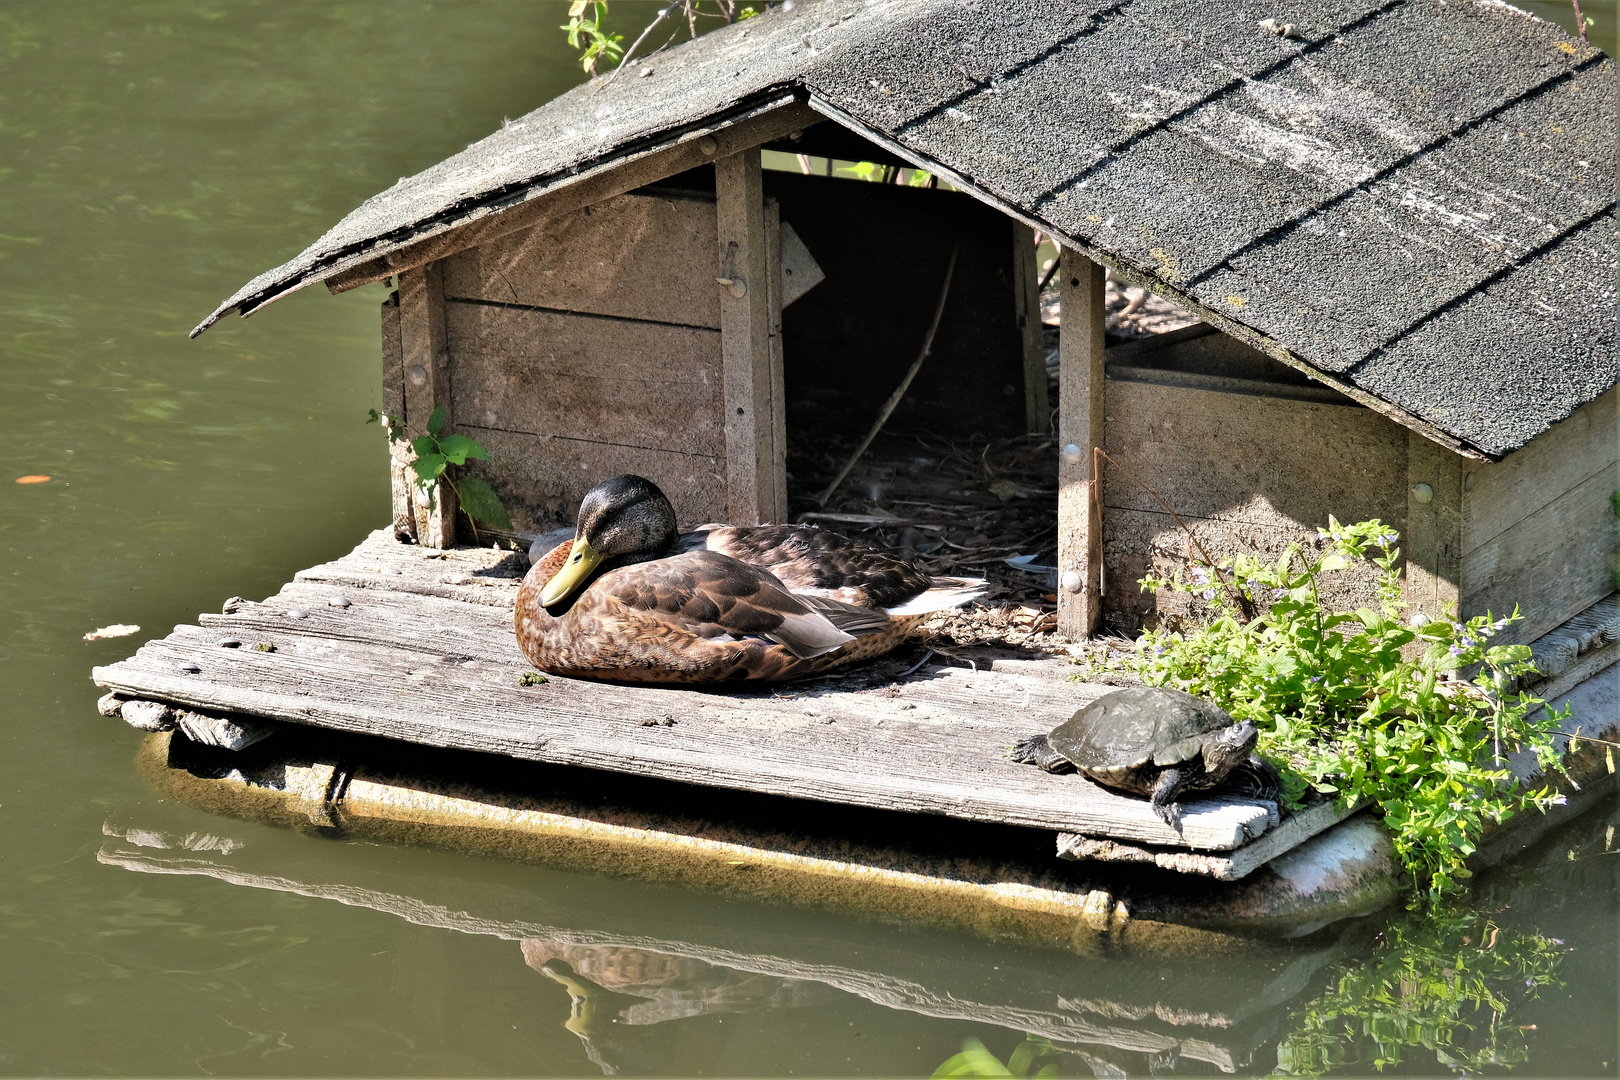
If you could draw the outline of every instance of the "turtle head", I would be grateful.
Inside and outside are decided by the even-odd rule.
[[[1217,784],[1235,768],[1247,761],[1258,741],[1259,731],[1251,720],[1243,720],[1215,733],[1204,746],[1203,755],[1206,774]]]
[[[579,511],[574,542],[562,569],[547,583],[539,600],[543,606],[552,607],[583,587],[603,561],[616,558],[627,563],[664,556],[677,539],[676,520],[672,505],[662,491],[648,479],[626,473],[603,481],[586,493]]]

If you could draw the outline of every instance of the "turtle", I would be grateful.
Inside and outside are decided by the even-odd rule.
[[[1244,784],[1246,794],[1275,799],[1282,782],[1274,767],[1254,753],[1259,733],[1252,721],[1237,722],[1214,703],[1179,690],[1159,687],[1136,687],[1111,692],[1086,705],[1052,731],[1023,740],[1009,749],[1009,758],[1056,773],[1076,771],[1105,786],[1148,797],[1153,812],[1168,825],[1179,830],[1180,808],[1177,799],[1183,792],[1213,789],[1232,778]]]

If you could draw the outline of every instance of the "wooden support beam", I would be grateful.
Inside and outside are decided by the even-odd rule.
[[[432,263],[401,273],[398,293],[405,410],[406,434],[409,439],[423,435],[433,411],[441,404],[449,409],[450,390],[441,263]],[[449,485],[441,481],[426,493],[413,482],[409,484],[417,543],[427,547],[444,548],[454,546],[457,505]]]
[[[770,396],[772,452],[769,473],[771,484],[772,511],[766,521],[787,522],[789,512],[785,473],[786,438],[785,423],[786,412],[784,378],[782,303],[783,292],[780,205],[776,198],[767,198],[765,208],[767,269],[766,275],[770,290],[768,305],[769,331]]]
[[[775,444],[776,421],[773,414],[770,327],[770,288],[760,152],[756,147],[715,162],[718,224],[717,276],[729,283],[716,285],[721,291],[721,335],[724,424],[726,442],[727,522],[744,525],[783,519],[786,507],[778,507],[776,493],[786,486],[775,474],[782,466]]]
[[[1039,271],[1033,228],[1015,219],[1012,223],[1015,311],[1016,324],[1021,332],[1024,363],[1024,395],[1027,431],[1032,434],[1047,434],[1051,428],[1051,416],[1042,329],[1039,288]]]
[[[403,350],[398,294],[396,290],[381,304],[382,366],[382,424],[387,431],[405,422],[405,404]],[[408,444],[389,440],[392,515],[394,534],[399,539],[415,539],[415,522],[412,508]]]
[[[429,228],[428,234],[393,251],[370,258],[354,256],[334,266],[323,279],[332,293],[345,291],[552,220],[579,209],[778,138],[820,122],[822,118],[808,106],[784,98],[740,119],[723,120],[710,128],[688,132],[678,143],[625,158],[616,158],[578,174],[559,177],[537,185],[517,204],[480,209],[465,219]]]
[[[1060,447],[1058,504],[1059,632],[1075,641],[1094,634],[1102,609],[1101,490],[1092,472],[1095,448],[1103,445],[1105,268],[1067,246],[1061,250],[1061,305],[1058,439]]]
[[[1413,612],[1421,612],[1432,620],[1440,617],[1443,606],[1458,604],[1463,536],[1465,459],[1415,432],[1408,432],[1408,516],[1403,545],[1406,566],[1405,597]]]

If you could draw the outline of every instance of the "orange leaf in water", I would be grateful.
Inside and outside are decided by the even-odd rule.
[[[44,483],[49,481],[53,478],[47,475],[35,474],[18,477],[15,482],[18,484],[35,484]]]

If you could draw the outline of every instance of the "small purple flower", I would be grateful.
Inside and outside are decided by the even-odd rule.
[[[1283,588],[1279,587],[1272,590],[1272,597],[1275,599],[1283,597],[1287,594],[1287,590]]]
[[[1460,655],[1463,650],[1454,644],[1449,650],[1451,655],[1456,656]]]
[[[1461,639],[1461,643],[1464,647],[1471,648],[1478,644],[1476,640],[1471,637],[1463,636]]]
[[[1209,589],[1201,592],[1200,594],[1204,600],[1212,600],[1215,595],[1215,590]]]

